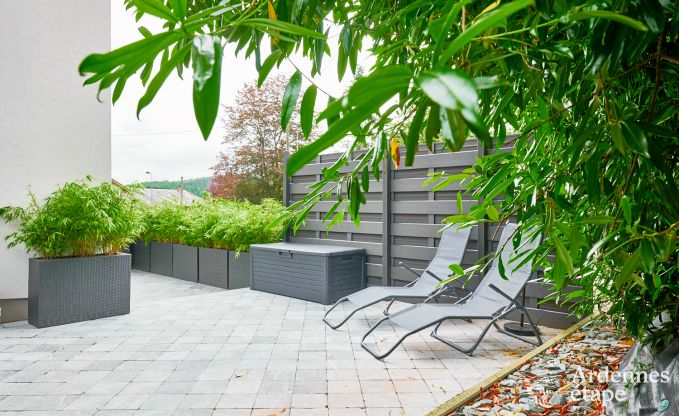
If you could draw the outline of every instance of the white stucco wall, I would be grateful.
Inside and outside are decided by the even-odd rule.
[[[109,181],[111,169],[111,124],[109,94],[102,94],[103,103],[96,101],[96,88],[82,86],[83,79],[77,72],[78,63],[89,53],[110,50],[110,0],[3,0],[0,15],[0,205],[26,205],[28,186],[40,199],[49,194],[60,184],[92,175],[99,181]],[[27,298],[28,257],[23,248],[8,250],[3,240],[11,228],[0,223],[0,299]]]

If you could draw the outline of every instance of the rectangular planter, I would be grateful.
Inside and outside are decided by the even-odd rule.
[[[341,298],[357,291],[363,287],[365,263],[364,249],[334,246],[286,243],[251,245],[252,265],[252,277],[251,288],[253,289],[325,304],[330,304]]]
[[[151,255],[150,264],[150,272],[153,273],[172,277],[173,273],[172,272],[173,263],[172,259],[173,251],[173,245],[169,243],[155,242],[155,241],[150,244],[151,248],[150,251]]]
[[[229,270],[228,277],[228,289],[235,289],[251,287],[251,253],[247,252],[240,252],[237,257],[235,252],[229,250],[229,261],[228,266]]]
[[[150,261],[151,249],[149,244],[142,240],[138,240],[131,246],[132,258],[132,268],[138,270],[149,272],[150,270]]]
[[[198,248],[192,246],[177,244],[172,244],[172,276],[179,279],[194,282],[198,282]]]
[[[29,264],[28,323],[39,328],[126,314],[130,312],[130,292],[131,258],[130,254],[119,254],[117,255],[61,258],[55,259],[43,259],[31,258]]]
[[[198,248],[198,282],[202,284],[228,289],[229,255],[229,251],[220,249],[204,248]]]

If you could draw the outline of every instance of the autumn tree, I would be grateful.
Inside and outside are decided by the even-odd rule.
[[[281,104],[288,80],[286,76],[278,75],[269,79],[259,87],[255,81],[245,85],[239,92],[233,105],[224,107],[225,114],[224,123],[225,132],[223,143],[226,148],[220,153],[218,162],[212,169],[214,173],[211,185],[208,190],[215,196],[227,198],[242,199],[258,202],[265,198],[282,199],[283,158],[285,151],[295,151],[304,139],[301,131],[298,110],[294,111],[286,130],[281,130],[280,124],[281,116]]]

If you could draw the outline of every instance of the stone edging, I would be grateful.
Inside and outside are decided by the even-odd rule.
[[[460,393],[448,401],[440,405],[425,416],[446,416],[457,410],[462,406],[475,399],[479,396],[481,390],[485,390],[491,385],[504,378],[531,359],[556,345],[559,341],[575,332],[586,324],[597,318],[600,315],[596,314],[587,317],[570,327],[564,330],[545,343],[529,352],[516,360],[496,373]]]

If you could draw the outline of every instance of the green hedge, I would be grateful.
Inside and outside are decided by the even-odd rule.
[[[143,209],[142,215],[145,225],[145,231],[141,237],[147,241],[156,241],[238,251],[248,251],[251,244],[274,242],[278,240],[282,232],[282,227],[271,225],[284,208],[280,203],[274,200],[265,200],[260,204],[253,204],[248,202],[223,200],[216,198],[209,198],[186,205],[166,201]]]
[[[103,183],[97,186],[91,186],[91,177],[86,180],[68,183],[53,193],[41,203],[29,192],[30,202],[27,208],[9,206],[0,208],[0,218],[6,222],[19,222],[17,230],[6,237],[11,247],[21,244],[25,246],[27,252],[33,252],[44,258],[52,258],[72,256],[86,256],[117,253],[129,245],[143,230],[143,223],[138,213],[142,203],[134,198],[135,187],[121,189],[109,183]]]

